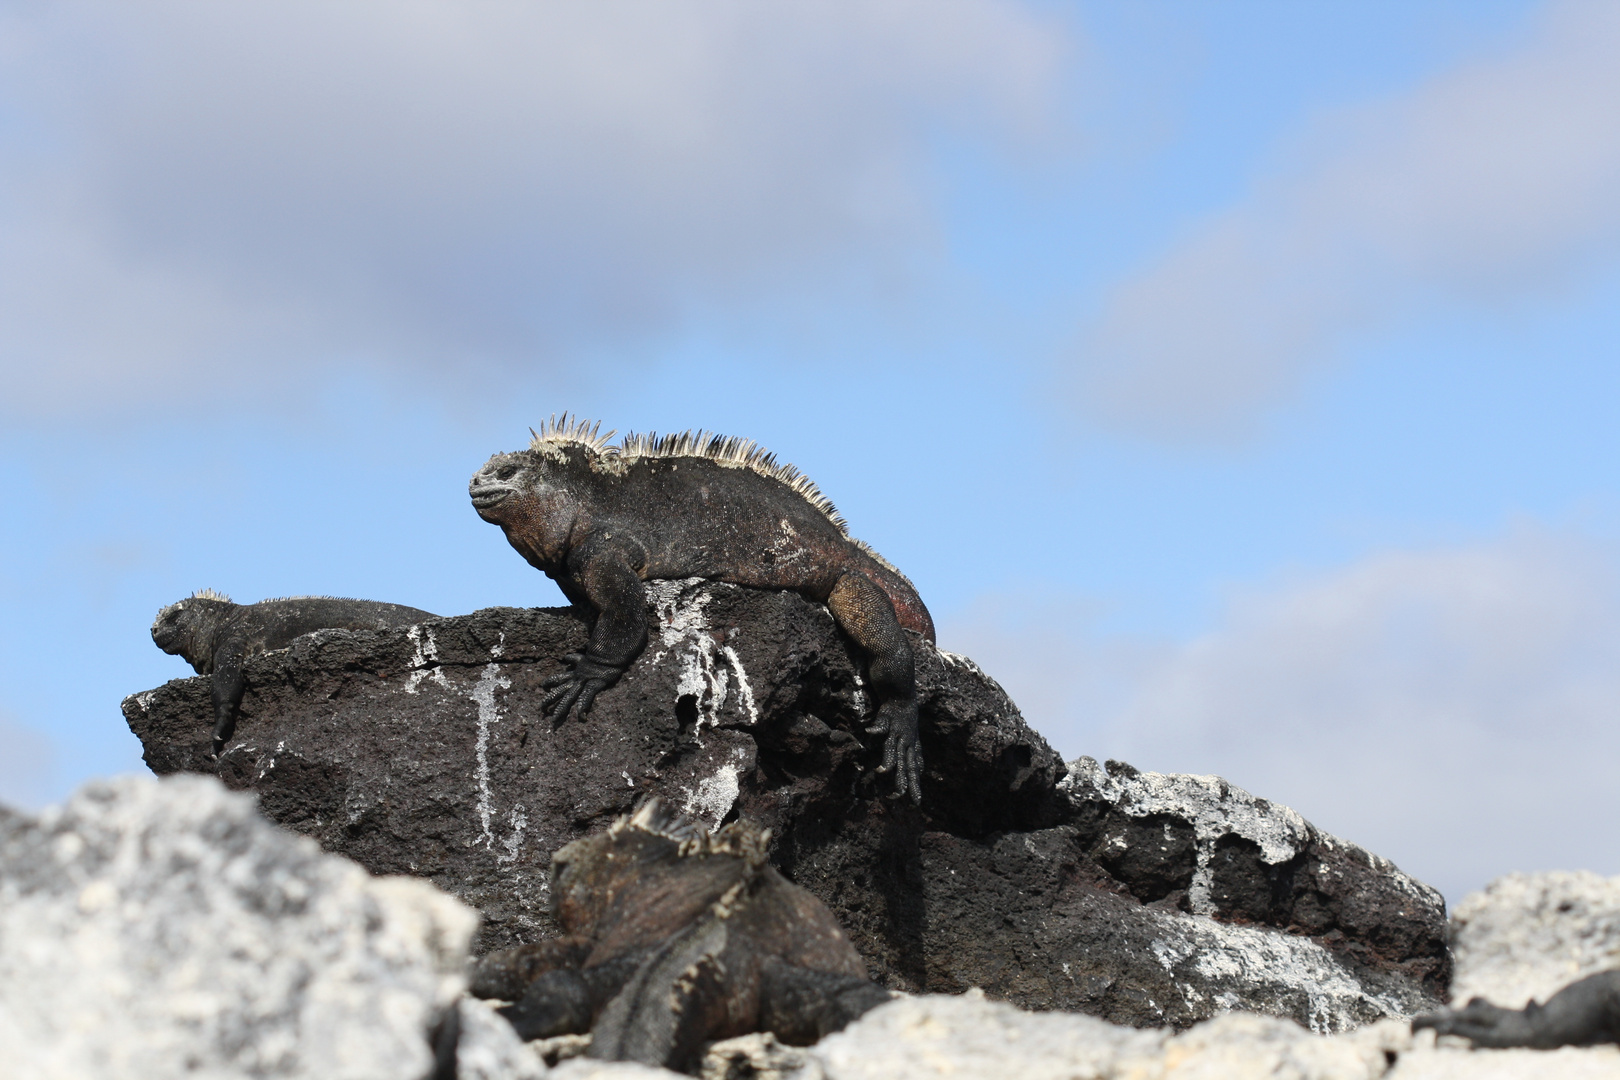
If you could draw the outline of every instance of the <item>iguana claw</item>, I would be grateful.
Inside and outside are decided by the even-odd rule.
[[[592,660],[584,653],[569,653],[562,658],[570,666],[570,670],[552,675],[543,681],[542,687],[550,691],[542,701],[541,711],[544,716],[554,716],[555,722],[559,724],[565,721],[570,710],[577,707],[577,714],[582,717],[589,711],[598,692],[614,684],[623,673],[622,668]]]
[[[886,736],[883,761],[876,771],[880,773],[894,772],[896,782],[893,797],[909,797],[913,804],[921,804],[920,780],[922,765],[916,710],[914,705],[908,708],[905,702],[891,701],[882,705],[873,723],[865,729],[868,734]]]

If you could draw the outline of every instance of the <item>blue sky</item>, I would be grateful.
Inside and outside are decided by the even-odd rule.
[[[1455,898],[1512,869],[1620,869],[1614,772],[1620,757],[1620,370],[1620,76],[1611,72],[1620,14],[1595,3],[1018,3],[1011,0],[868,0],[802,6],[604,1],[588,7],[437,0],[260,6],[127,2],[0,3],[0,640],[0,798],[29,807],[59,798],[89,776],[143,767],[117,701],[187,670],[146,635],[156,608],[206,585],[243,601],[301,593],[370,596],[446,613],[561,600],[466,504],[465,479],[491,452],[522,446],[529,425],[566,408],[624,431],[702,427],[755,438],[814,477],[863,537],[914,577],[949,647],[979,659],[1064,755],[1120,756],[1143,768],[1218,773],[1394,860]]]

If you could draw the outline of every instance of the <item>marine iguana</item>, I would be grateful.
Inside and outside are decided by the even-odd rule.
[[[613,446],[596,424],[564,417],[548,422],[524,451],[495,454],[471,479],[468,491],[477,514],[502,528],[509,542],[528,562],[555,580],[571,603],[599,613],[586,650],[564,657],[571,669],[548,679],[541,712],[563,722],[572,708],[586,714],[598,693],[614,684],[645,647],[647,636],[643,580],[702,578],[756,587],[793,590],[827,606],[840,628],[870,657],[868,673],[879,707],[867,733],[887,736],[880,772],[895,771],[897,792],[919,803],[922,760],[918,743],[914,656],[905,630],[934,642],[932,619],[911,582],[870,548],[849,536],[843,519],[809,479],[750,441],[695,431],[679,435],[631,435]]]
[[[516,1002],[500,1010],[525,1040],[591,1031],[589,1056],[687,1070],[696,1065],[704,1043],[766,1029],[786,1042],[805,1045],[841,1028],[890,996],[866,978],[865,966],[824,904],[780,875],[765,859],[770,832],[741,821],[712,834],[653,799],[599,833],[570,843],[552,857],[551,906],[565,936],[489,954],[475,968],[469,989],[477,996]]]
[[[1412,1031],[1428,1028],[1442,1034],[1468,1038],[1474,1047],[1555,1049],[1564,1046],[1583,1046],[1620,1042],[1620,971],[1611,970],[1590,975],[1561,988],[1543,1004],[1532,1001],[1521,1010],[1502,1008],[1476,996],[1461,1010],[1446,1009],[1412,1018]]]
[[[209,588],[161,609],[151,629],[153,640],[165,653],[181,655],[201,675],[212,675],[212,701],[215,717],[211,750],[217,758],[234,729],[238,709],[245,690],[243,664],[249,656],[285,647],[298,637],[322,629],[401,629],[439,616],[417,609],[383,602],[329,597],[297,597],[267,600],[241,606]]]

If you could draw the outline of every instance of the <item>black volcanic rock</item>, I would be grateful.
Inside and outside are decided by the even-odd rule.
[[[217,763],[210,757],[208,680],[183,678],[125,700],[124,713],[155,772],[215,772],[231,787],[255,790],[268,816],[377,872],[423,875],[484,912],[480,952],[552,935],[546,879],[551,853],[654,793],[714,825],[744,814],[774,830],[773,863],[830,905],[883,985],[950,993],[976,986],[1025,1007],[1077,1009],[1126,1024],[1188,1024],[1233,1006],[1286,1015],[1324,1031],[1433,1007],[1450,977],[1440,897],[1373,855],[1318,832],[1293,813],[1209,777],[1158,776],[1082,759],[1069,771],[995,683],[969,661],[916,642],[925,773],[921,808],[886,797],[893,784],[876,772],[882,741],[861,731],[869,704],[856,659],[825,609],[793,594],[690,580],[649,585],[650,645],[621,681],[600,696],[588,718],[554,727],[540,715],[541,683],[586,641],[587,625],[570,609],[494,609],[424,623],[407,631],[321,631],[252,661],[236,737]]]

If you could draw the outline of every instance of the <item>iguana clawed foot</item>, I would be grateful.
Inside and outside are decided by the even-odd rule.
[[[1528,1046],[1534,1034],[1524,1012],[1502,1008],[1476,996],[1462,1009],[1446,1009],[1414,1017],[1411,1024],[1413,1030],[1432,1029],[1439,1035],[1463,1036],[1480,1047]]]
[[[1609,970],[1586,976],[1557,991],[1543,1004],[1532,1001],[1521,1010],[1502,1008],[1476,996],[1461,1010],[1444,1009],[1412,1019],[1413,1031],[1428,1028],[1440,1035],[1453,1035],[1469,1039],[1475,1047],[1501,1048],[1522,1047],[1541,1049],[1620,1042],[1620,970]]]
[[[236,718],[233,712],[227,711],[220,711],[217,716],[216,724],[212,732],[212,755],[217,760],[221,757],[226,743],[234,733],[236,725]]]
[[[582,717],[588,713],[597,694],[615,683],[623,673],[624,668],[591,659],[584,653],[569,653],[562,658],[570,665],[570,670],[548,677],[541,686],[549,691],[542,702],[541,715],[554,717],[554,722],[560,724],[565,721],[570,710],[577,706],[577,714]]]
[[[915,700],[907,701],[890,700],[881,704],[874,723],[865,729],[868,734],[886,736],[883,761],[876,772],[896,774],[894,797],[909,797],[913,804],[921,804],[920,780],[922,771],[922,757],[918,732],[918,712]]]

